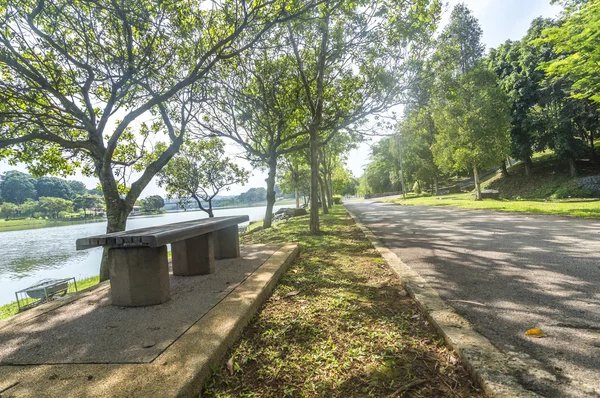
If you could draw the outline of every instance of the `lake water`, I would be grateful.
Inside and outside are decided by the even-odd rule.
[[[16,231],[0,232],[0,305],[10,302],[15,300],[15,292],[34,284],[38,280],[46,278],[62,278],[75,277],[77,280],[93,276],[98,274],[102,253],[102,248],[79,251],[75,251],[75,243],[78,238],[104,234],[106,230],[106,222],[89,223]],[[206,213],[201,211],[183,211],[152,216],[143,216],[131,217],[126,225],[128,230],[170,223],[206,218]],[[251,221],[263,219],[266,206],[229,209],[215,209],[215,216],[248,215]],[[278,210],[281,206],[275,206],[274,211]]]

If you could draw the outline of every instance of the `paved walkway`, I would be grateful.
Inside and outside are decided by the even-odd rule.
[[[465,210],[446,207],[402,206],[379,203],[373,201],[348,202],[345,206],[409,266],[420,273],[440,294],[451,305],[498,348],[540,361],[558,380],[522,380],[527,387],[549,397],[600,397],[600,221],[552,216]],[[525,331],[534,327],[542,328],[549,337],[534,340],[524,335]]]

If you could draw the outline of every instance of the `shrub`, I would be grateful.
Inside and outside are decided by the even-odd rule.
[[[566,187],[564,186],[557,189],[550,197],[552,199],[580,198],[594,198],[599,196],[598,192],[591,190],[583,188],[572,186],[568,186]]]
[[[333,195],[333,200],[334,204],[341,204],[342,202],[342,196],[340,195]]]
[[[418,195],[420,195],[422,192],[421,188],[420,183],[419,181],[415,181],[414,185],[413,186],[413,192]]]

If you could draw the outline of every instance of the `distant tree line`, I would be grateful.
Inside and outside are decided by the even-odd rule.
[[[84,183],[77,181],[71,181],[53,177],[34,178],[28,174],[17,171],[8,171],[0,175],[0,211],[6,218],[17,217],[40,217],[44,216],[53,219],[59,218],[61,212],[83,211],[85,218],[88,210],[104,206],[101,192],[87,189]]]
[[[28,174],[17,171],[8,171],[0,175],[0,201],[13,203],[18,205],[22,204],[28,199],[38,200],[41,197],[54,197],[69,200],[73,200],[79,195],[83,195],[90,194],[98,196],[102,195],[102,191],[92,190],[88,190],[85,185],[79,181],[69,180],[53,177],[47,177],[35,178]]]

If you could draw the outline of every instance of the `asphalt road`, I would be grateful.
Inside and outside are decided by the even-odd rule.
[[[522,380],[526,387],[548,397],[600,397],[600,221],[554,216],[467,210],[447,207],[403,206],[379,203],[374,201],[347,202],[346,207],[409,266],[421,274],[441,296],[497,347],[506,352],[516,353],[521,357],[531,357],[541,362],[547,371],[556,377],[555,381],[531,378]],[[535,327],[543,329],[548,337],[537,339],[526,336],[525,331]]]

